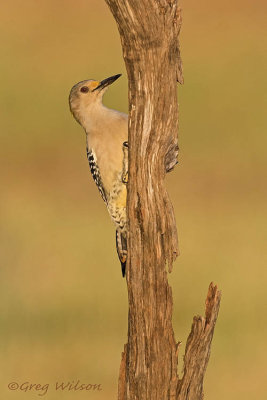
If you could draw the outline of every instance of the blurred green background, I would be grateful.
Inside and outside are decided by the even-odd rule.
[[[127,292],[115,251],[114,228],[90,175],[85,152],[85,137],[81,128],[73,119],[68,108],[68,93],[73,84],[87,78],[102,79],[116,73],[123,73],[123,77],[110,89],[105,98],[105,105],[127,112],[127,80],[117,28],[104,0],[51,1],[15,0],[0,2],[1,74],[1,138],[0,155],[1,195],[0,256],[1,382],[1,399],[34,399],[39,392],[13,392],[6,389],[9,382],[51,383],[46,396],[49,400],[79,398],[116,399],[120,359],[127,332]],[[184,21],[181,36],[182,55],[184,66],[185,85],[178,89],[180,108],[180,164],[166,179],[177,217],[181,254],[170,277],[174,295],[174,324],[177,340],[181,340],[180,369],[186,340],[194,314],[203,314],[205,297],[210,280],[216,282],[224,293],[205,382],[206,400],[266,399],[266,304],[267,251],[266,204],[267,196],[266,173],[267,162],[266,83],[267,67],[266,2],[242,0],[218,2],[182,1]],[[102,384],[103,390],[96,392],[58,393],[51,388],[55,381],[77,381]]]

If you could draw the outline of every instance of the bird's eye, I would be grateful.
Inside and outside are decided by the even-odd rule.
[[[83,93],[87,93],[89,90],[90,89],[86,86],[84,86],[79,90]]]

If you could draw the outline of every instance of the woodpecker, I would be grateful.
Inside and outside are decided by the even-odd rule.
[[[117,74],[101,81],[91,79],[82,81],[74,85],[70,91],[69,100],[70,109],[75,119],[83,128],[86,134],[86,142],[87,156],[91,173],[93,178],[106,205],[109,213],[116,227],[116,245],[119,258],[121,263],[122,275],[125,276],[125,271],[127,255],[127,231],[126,208],[126,198],[127,192],[126,185],[128,177],[128,116],[121,112],[105,107],[102,102],[103,95],[109,86],[119,78],[122,74]]]

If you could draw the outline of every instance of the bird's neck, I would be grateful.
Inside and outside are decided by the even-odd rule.
[[[101,101],[101,103],[97,103],[89,106],[82,110],[81,115],[81,123],[85,129],[87,133],[93,132],[93,131],[106,128],[117,118],[118,112],[114,110],[108,108],[104,106]]]

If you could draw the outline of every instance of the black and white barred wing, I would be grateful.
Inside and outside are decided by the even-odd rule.
[[[93,150],[87,147],[87,156],[91,173],[94,180],[105,203],[107,203],[107,197],[103,186],[99,169],[97,163],[97,159],[95,154]]]

